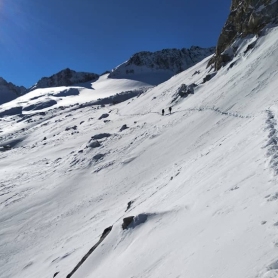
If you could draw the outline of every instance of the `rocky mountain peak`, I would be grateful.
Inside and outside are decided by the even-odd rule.
[[[0,105],[4,103],[12,100],[26,93],[27,91],[27,89],[25,87],[21,86],[17,86],[10,82],[7,82],[4,78],[0,77]]]
[[[194,65],[215,52],[215,47],[206,48],[202,48],[197,46],[193,46],[189,49],[184,48],[180,49],[163,49],[163,50],[154,52],[146,51],[139,52],[135,54],[127,61],[116,68],[110,73],[109,78],[125,78],[136,79],[140,75],[146,75],[151,73],[160,74],[161,78],[159,79],[159,83],[163,82],[170,78],[174,75],[183,71]]]
[[[251,34],[255,34],[260,35],[260,31],[268,24],[274,23],[278,23],[278,0],[232,0],[231,9],[230,13],[221,33],[217,44],[215,56],[211,60],[208,64],[213,64],[216,70],[220,69],[220,68],[233,58],[232,57],[231,54],[227,56],[224,52],[237,38],[244,37]]]
[[[68,68],[65,69],[49,77],[44,77],[39,80],[34,86],[32,86],[30,90],[33,90],[39,88],[57,87],[62,86],[69,86],[73,85],[90,81],[94,81],[98,79],[99,75],[94,73],[81,72],[77,72]]]

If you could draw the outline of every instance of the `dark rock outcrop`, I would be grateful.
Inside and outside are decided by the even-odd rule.
[[[146,222],[149,216],[149,214],[147,214],[143,213],[136,216],[130,216],[123,219],[122,229],[124,230],[129,229],[133,229],[142,224]]]
[[[92,139],[92,140],[89,141],[89,143],[87,147],[94,148],[100,147],[101,145],[96,139],[96,141]]]
[[[109,117],[109,114],[107,113],[102,114],[99,118],[100,121],[101,119]]]
[[[66,277],[66,278],[70,278],[78,269],[86,260],[92,253],[100,244],[107,236],[111,231],[113,226],[109,226],[111,227],[106,228],[103,232],[99,240],[87,253],[75,267]]]
[[[129,201],[127,205],[127,207],[126,211],[128,211],[131,207],[131,206],[133,203],[133,201]]]
[[[110,137],[112,135],[109,133],[99,133],[101,134],[97,134],[91,137],[91,139],[96,140],[100,140],[101,139]]]
[[[17,86],[10,82],[8,82],[4,79],[0,77],[0,105],[4,103],[8,102],[26,93],[27,91],[27,89],[25,87],[21,86]]]
[[[147,77],[150,73],[160,75],[158,79],[157,83],[151,85],[156,85],[165,81],[175,75],[191,67],[215,52],[215,47],[208,48],[204,48],[193,46],[189,49],[184,48],[182,49],[163,49],[163,50],[154,52],[144,51],[134,54],[130,59],[116,68],[109,74],[109,78],[125,78],[134,79],[147,82],[149,83],[150,81]]]
[[[127,229],[129,225],[133,222],[134,216],[130,216],[123,219],[122,229],[124,230]]]
[[[252,34],[260,35],[260,31],[268,24],[273,23],[278,23],[278,0],[232,0],[231,11],[219,37],[217,45],[216,50],[215,56],[210,60],[209,65],[213,65],[216,70],[218,70],[228,62],[231,61],[237,49],[232,48],[228,51],[226,51],[232,44],[236,39],[241,37],[245,37]]]
[[[77,72],[72,70],[68,68],[65,69],[49,77],[44,77],[38,81],[35,85],[30,88],[29,91],[36,90],[34,89],[41,88],[55,87],[64,86],[69,86],[81,83],[83,83],[91,81],[96,81],[99,77],[99,75],[94,73],[81,72]]]
[[[104,154],[98,153],[100,154],[95,155],[93,158],[93,160],[97,161],[104,157],[106,155]]]
[[[183,84],[181,84],[181,85],[177,90],[175,94],[174,93],[172,102],[176,101],[179,98],[186,98],[188,95],[193,94],[194,94],[194,88],[198,86],[194,83],[193,83],[189,85]]]
[[[128,127],[125,123],[120,129],[120,132],[124,130],[128,129]]]

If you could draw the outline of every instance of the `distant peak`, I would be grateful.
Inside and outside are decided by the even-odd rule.
[[[49,77],[44,77],[38,81],[35,85],[30,88],[30,91],[39,88],[57,87],[62,86],[69,86],[81,83],[89,82],[90,81],[94,81],[98,79],[99,75],[94,73],[82,72],[77,72],[69,68],[66,68]]]
[[[143,51],[133,54],[129,60],[117,67],[110,73],[109,78],[123,78],[134,79],[144,81],[146,81],[139,76],[146,75],[153,73],[160,74],[164,78],[159,79],[160,82],[163,82],[170,78],[174,75],[183,71],[194,65],[215,52],[215,47],[207,48],[203,48],[196,46],[191,46],[190,50],[185,48],[181,49],[172,48],[170,49],[164,49],[157,51],[153,52],[147,51]],[[154,86],[157,83],[153,83]]]

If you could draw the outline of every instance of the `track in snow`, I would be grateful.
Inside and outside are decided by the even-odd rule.
[[[236,112],[228,112],[222,111],[218,108],[214,107],[204,107],[200,106],[202,107],[190,108],[186,109],[177,111],[170,113],[172,114],[180,113],[190,111],[198,111],[200,112],[210,110],[218,113],[224,115],[232,117],[241,118],[253,118],[253,116],[247,115],[242,115]],[[144,113],[128,114],[123,114],[119,113],[119,109],[117,107],[116,112],[119,116],[142,116],[150,114],[156,114],[161,115],[161,113],[159,112],[152,112],[152,111]],[[164,115],[169,115],[169,113],[167,114]]]

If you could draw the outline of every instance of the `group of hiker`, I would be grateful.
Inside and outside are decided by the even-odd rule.
[[[169,114],[171,114],[172,108],[173,107],[169,107]],[[165,112],[163,108],[162,111],[162,116],[163,116]]]

